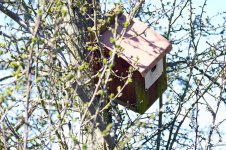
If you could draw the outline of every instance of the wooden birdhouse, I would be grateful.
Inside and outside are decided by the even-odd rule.
[[[126,30],[122,38],[118,43],[123,50],[116,56],[115,61],[113,68],[115,75],[111,75],[112,81],[109,82],[109,94],[112,93],[117,94],[117,87],[124,85],[125,81],[120,77],[127,77],[129,68],[131,65],[135,70],[132,75],[132,82],[125,87],[122,92],[121,96],[117,98],[116,102],[138,113],[143,114],[163,93],[167,88],[166,65],[166,55],[172,48],[171,43],[158,33],[149,27],[144,23],[134,18],[126,29],[125,28],[125,23],[129,19],[127,14],[123,14],[118,17],[118,21],[117,34],[121,34],[122,30]],[[106,53],[109,51],[114,51],[115,44],[109,40],[113,36],[112,31],[106,28],[101,31],[100,42],[104,48]],[[110,25],[114,29],[115,22]]]

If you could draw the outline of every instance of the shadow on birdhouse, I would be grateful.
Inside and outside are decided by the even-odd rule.
[[[131,66],[136,70],[132,74],[132,82],[126,85],[122,91],[122,95],[116,99],[116,102],[138,113],[143,114],[163,93],[167,88],[166,65],[166,55],[172,48],[171,43],[162,36],[149,27],[144,23],[140,21],[135,18],[131,20],[129,25],[125,29],[125,25],[128,21],[129,17],[127,14],[118,14],[118,26],[116,32],[120,35],[122,30],[126,30],[121,39],[118,43],[123,50],[115,57],[113,69],[114,75],[111,76],[112,80],[108,84],[108,92],[116,94],[118,93],[117,87],[122,87],[126,82],[121,78],[128,76],[128,71]],[[114,42],[111,42],[110,39],[113,35],[112,31],[108,28],[107,29],[106,24],[101,28],[100,35],[100,42],[105,54],[109,56],[109,51],[115,51],[115,46]],[[109,20],[108,27],[114,28],[115,24],[113,20]],[[97,70],[101,68],[101,66],[96,64],[93,70]],[[95,57],[99,57],[98,53]]]

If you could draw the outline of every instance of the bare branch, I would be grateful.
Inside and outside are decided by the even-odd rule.
[[[30,33],[32,33],[31,29],[29,28],[28,24],[25,23],[19,16],[19,15],[8,9],[1,4],[0,5],[0,11],[1,11],[6,15],[16,22],[21,26],[27,31]]]

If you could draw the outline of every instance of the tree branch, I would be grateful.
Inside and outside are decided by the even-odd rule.
[[[16,22],[26,30],[30,33],[32,33],[30,28],[28,26],[19,16],[19,15],[8,9],[1,4],[0,7],[0,11],[1,11],[6,15]]]
[[[77,87],[77,92],[79,96],[83,102],[83,103],[87,103],[91,101],[90,100],[86,94],[80,86],[76,83],[75,82],[72,86],[75,90]],[[103,136],[103,137],[108,145],[109,150],[110,149],[114,149],[114,148],[116,145],[116,143],[113,137],[112,137],[108,134],[106,135]],[[106,130],[107,126],[104,123],[100,115],[98,113],[96,118],[97,126],[102,133]],[[92,115],[96,115],[96,110],[92,104],[88,109],[91,114]]]

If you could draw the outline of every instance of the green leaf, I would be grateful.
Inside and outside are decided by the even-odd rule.
[[[110,69],[114,68],[113,67],[113,64],[111,64],[107,67]]]
[[[105,57],[103,60],[103,64],[106,65],[107,63],[107,59]]]
[[[33,37],[32,39],[32,43],[36,43],[37,42],[37,38]]]
[[[152,113],[150,116],[150,119],[154,119],[155,117],[154,113],[153,115]]]
[[[0,102],[3,102],[7,99],[3,96],[0,97]]]
[[[11,88],[7,88],[6,91],[7,96],[11,96],[13,91]]]
[[[124,24],[124,28],[128,28],[129,24],[129,22],[127,20]]]
[[[112,56],[113,52],[111,51],[109,51],[109,56]]]
[[[89,27],[86,29],[90,32],[93,30],[91,29],[93,28]]]
[[[101,96],[103,95],[103,90],[100,90],[96,93]]]
[[[10,65],[12,68],[17,68],[19,65],[19,63],[17,62],[11,62]]]
[[[28,57],[28,55],[24,53],[23,52],[22,57],[23,59],[27,59]]]
[[[21,84],[16,84],[15,89],[18,90],[19,90],[21,86],[19,85]]]
[[[120,49],[121,47],[121,45],[117,44],[116,47],[116,49]]]
[[[13,74],[17,79],[20,75],[21,71],[21,67],[18,67],[17,71]]]
[[[81,71],[83,71],[85,69],[89,68],[89,64],[88,63],[84,63],[77,68]]]
[[[138,121],[136,124],[137,127],[139,128],[142,124],[142,123]]]
[[[80,10],[81,12],[86,13],[87,12],[87,8],[85,7],[81,7]]]
[[[115,95],[113,94],[115,93],[111,93],[109,97],[111,99],[113,99]]]
[[[115,41],[113,37],[110,37],[110,43],[112,43],[112,45]]]
[[[32,10],[30,8],[28,11],[29,14],[32,14]]]
[[[87,145],[85,144],[82,145],[82,150],[86,150],[87,149]]]
[[[88,108],[89,104],[89,102],[87,102],[83,105],[87,108]]]
[[[85,69],[85,65],[83,64],[81,65],[77,68],[81,71],[83,71]]]
[[[38,12],[39,15],[42,15],[43,13],[43,9],[39,9]]]
[[[120,87],[122,86],[118,86],[117,89],[118,92],[120,92],[122,88]]]
[[[0,43],[0,46],[4,48],[5,46],[6,48],[6,43],[2,42],[4,43]]]
[[[132,73],[133,71],[133,67],[131,65],[129,68],[129,72]]]
[[[132,83],[133,81],[131,77],[128,78],[128,83]]]
[[[66,8],[63,7],[61,10],[62,17],[65,17],[67,15],[67,11]]]
[[[37,77],[36,79],[36,83],[39,83],[41,81],[41,77]]]
[[[110,131],[112,127],[112,124],[111,123],[107,125],[106,130]]]

